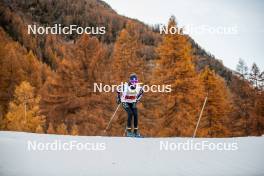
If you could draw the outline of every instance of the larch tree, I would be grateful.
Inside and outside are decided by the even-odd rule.
[[[127,81],[131,73],[136,73],[141,83],[144,83],[144,59],[140,52],[142,48],[142,43],[139,37],[139,32],[137,27],[135,23],[131,21],[128,21],[125,28],[120,31],[118,35],[117,39],[114,45],[113,52],[111,56],[111,75],[110,79],[109,84],[119,85],[122,81],[123,83]],[[125,121],[125,115],[117,119],[119,120],[113,126],[111,130],[111,134],[118,135],[122,135]],[[114,100],[116,97],[112,96],[110,101]]]
[[[244,60],[240,58],[238,63],[236,69],[242,79],[247,79],[248,73],[248,68]]]
[[[70,134],[73,135],[79,135],[79,132],[78,127],[75,123],[71,128],[71,130]]]
[[[260,107],[262,106],[261,95],[261,89],[259,85],[261,83],[260,72],[258,66],[254,63],[251,68],[250,72],[245,76],[245,72],[247,69],[243,60],[240,60],[237,66],[237,70],[241,76],[237,77],[234,77],[232,81],[231,88],[233,94],[234,110],[232,116],[231,114],[232,120],[232,132],[234,136],[247,136],[251,134],[256,135],[260,135],[263,130],[263,125]]]
[[[41,64],[37,58],[33,53],[34,52],[30,51],[25,55],[25,61],[26,59],[25,63],[24,61],[22,66],[24,73],[25,77],[32,86],[34,86],[38,91],[42,84],[41,77],[41,72],[40,72],[42,64]]]
[[[24,81],[20,84],[20,85],[16,87],[15,92],[14,99],[11,103],[10,101],[8,112],[5,119],[6,128],[9,130],[19,131],[34,132],[35,132],[37,127],[43,125],[45,121],[44,115],[40,115],[39,106],[40,97],[35,95],[34,91],[34,87],[31,86],[28,82]]]
[[[252,128],[251,133],[254,135],[262,135],[263,133],[264,126],[263,119],[263,109],[262,111],[263,105],[263,90],[262,88],[264,79],[263,76],[263,71],[262,74],[256,63],[253,63],[250,74],[249,79],[250,82],[254,88],[254,92],[253,90],[251,99],[253,100],[252,103],[253,112],[254,112],[251,117],[252,121]]]
[[[97,93],[94,93],[94,83],[99,83],[102,78],[97,75],[100,69],[106,66],[100,64],[100,59],[104,59],[106,50],[99,41],[95,37],[91,37],[88,35],[82,35],[73,47],[68,50],[72,52],[60,61],[55,75],[48,78],[42,89],[42,94],[44,98],[42,100],[43,112],[47,117],[49,122],[51,122],[55,127],[63,121],[69,128],[69,130],[72,123],[84,124],[91,119],[98,125],[92,127],[95,129],[84,130],[80,131],[81,134],[92,135],[89,133],[101,127],[99,120],[104,118],[104,114],[99,114],[97,109],[101,109],[102,102]],[[81,114],[90,114],[85,116]]]
[[[262,71],[259,77],[260,79],[260,90],[264,91],[264,71]]]
[[[138,37],[138,32],[134,27],[134,26],[133,22],[128,22],[125,29],[124,29],[120,32],[116,42],[114,46],[113,56],[112,67],[113,76],[112,80],[115,80],[115,84],[118,84],[123,81],[123,82],[126,81],[131,73],[135,73],[141,78],[143,78],[143,59],[140,55],[139,52],[141,44]]]
[[[232,90],[233,96],[234,108],[233,112],[231,116],[232,118],[232,123],[231,121],[232,127],[232,135],[235,136],[246,136],[250,135],[253,130],[254,119],[255,115],[254,104],[254,91],[252,88],[251,84],[246,80],[242,80],[239,78],[234,77],[232,81],[232,84],[230,88]]]
[[[47,131],[47,134],[55,134],[56,133],[54,127],[52,123],[49,123]]]
[[[56,130],[56,134],[68,135],[66,134],[68,134],[67,127],[65,124],[66,123],[63,123],[59,124]]]
[[[259,91],[257,98],[256,96],[256,100],[255,109],[257,118],[255,118],[256,130],[255,134],[260,136],[263,135],[264,131],[264,92],[263,89],[260,93]]]
[[[260,69],[259,68],[256,64],[257,63],[253,63],[252,68],[251,66],[251,71],[249,75],[249,79],[253,86],[257,89],[259,89],[260,85],[260,82],[263,81],[261,77]]]
[[[15,51],[17,50],[16,46],[12,43],[8,43],[1,47],[0,45],[0,86],[0,99],[3,111],[2,113],[5,114],[8,106],[8,103],[13,97],[14,92],[15,88],[23,78],[23,71],[21,67],[20,57],[18,55],[19,52]]]
[[[43,77],[45,80],[46,74],[41,74],[40,70],[45,72],[49,69],[42,67],[43,65],[34,54],[30,50],[29,52],[22,46],[18,42],[12,41],[6,32],[0,27],[0,86],[0,115],[4,116],[7,112],[9,102],[13,100],[15,88],[23,81],[27,81],[34,87],[37,93],[41,86]]]
[[[203,95],[203,87],[192,61],[193,56],[192,53],[191,45],[188,40],[187,36],[183,34],[180,28],[178,28],[174,17],[171,17],[169,21],[168,28],[172,27],[177,28],[177,34],[166,34],[163,36],[163,40],[156,50],[159,56],[156,67],[155,78],[160,81],[155,82],[158,84],[164,84],[171,85],[172,92],[168,93],[164,96],[163,103],[164,107],[159,107],[164,111],[160,113],[164,118],[163,129],[159,135],[164,136],[192,136],[198,116],[198,113],[201,107]]]
[[[38,133],[43,134],[44,132],[43,127],[40,125],[38,125],[35,132]]]
[[[215,72],[206,67],[202,73],[201,76],[208,99],[203,114],[201,122],[201,125],[198,131],[198,135],[202,137],[222,137],[230,135],[230,121],[231,123],[230,117],[230,113],[232,109],[232,105],[231,96],[230,92],[229,92],[224,80],[217,75],[216,76]]]

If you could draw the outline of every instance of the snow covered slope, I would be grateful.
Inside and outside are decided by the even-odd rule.
[[[175,175],[187,176],[191,175],[198,176],[211,176],[215,175],[224,176],[264,176],[264,137],[254,137],[213,139],[169,138],[135,138],[113,137],[81,137],[54,135],[38,134],[15,132],[2,132],[0,134],[0,176],[74,176],[119,175],[130,176],[142,175],[147,176],[162,175],[166,176],[171,175]],[[203,144],[208,145],[202,150],[190,150],[191,144]],[[225,149],[220,151],[210,149],[208,143],[212,147],[224,143]],[[68,150],[70,145],[73,150]],[[182,146],[178,145],[182,142]]]

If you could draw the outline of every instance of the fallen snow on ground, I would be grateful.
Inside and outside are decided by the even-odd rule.
[[[198,138],[194,139],[190,138],[136,138],[114,137],[105,137],[95,136],[91,137],[83,136],[80,137],[70,136],[24,133],[22,132],[8,132],[2,131],[0,134],[0,176],[89,176],[106,175],[110,176],[115,175],[134,176],[141,175],[145,176],[149,175],[152,176],[156,175],[163,176],[175,175],[186,176],[211,176],[215,175],[220,176],[264,176],[264,137],[221,138]],[[178,150],[180,146],[176,150],[175,146],[180,143],[185,144],[189,143],[196,144],[202,142],[214,145],[224,143],[232,146],[230,151],[220,151],[207,149],[203,150]],[[77,147],[67,151],[54,148],[58,147],[59,143],[69,147],[69,142],[83,146],[87,144],[85,149],[77,151]],[[33,151],[33,143],[39,146],[38,150]],[[49,146],[44,151],[43,146],[47,147],[47,144],[52,144],[53,148]],[[164,150],[166,144],[168,148]],[[56,147],[54,143],[58,144]]]

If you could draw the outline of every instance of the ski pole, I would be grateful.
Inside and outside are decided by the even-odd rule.
[[[121,103],[117,106],[117,107],[109,122],[108,123],[108,124],[105,130],[104,131],[105,134],[108,129],[113,119],[114,118],[117,111],[118,110]]]
[[[203,111],[206,104],[207,100],[208,97],[206,95],[206,98],[205,98],[203,106],[201,110],[197,124],[193,135],[193,138],[195,138],[196,134],[200,121],[200,120],[202,116]]]

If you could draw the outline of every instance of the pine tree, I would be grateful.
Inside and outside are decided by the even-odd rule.
[[[164,120],[163,128],[166,130],[161,131],[159,135],[172,136],[178,135],[183,136],[192,136],[193,131],[198,117],[198,113],[202,103],[203,93],[203,89],[202,85],[194,66],[192,62],[193,57],[192,52],[191,45],[188,40],[187,36],[182,33],[180,28],[178,28],[179,31],[175,34],[168,34],[164,35],[162,43],[158,46],[157,51],[159,58],[157,63],[155,75],[154,77],[158,79],[157,84],[167,84],[171,85],[172,92],[165,95],[163,102],[165,107],[159,109],[165,109],[160,113],[163,114]],[[169,20],[168,28],[173,27],[177,27],[176,22],[174,16]]]
[[[14,99],[9,105],[9,109],[5,119],[6,128],[9,130],[20,131],[35,132],[37,127],[43,125],[44,121],[45,121],[44,116],[40,115],[39,112],[39,105],[40,97],[34,95],[34,87],[31,86],[28,82],[24,81],[15,89],[15,92]]]
[[[231,128],[230,130],[229,126],[230,122],[229,118],[232,106],[231,96],[226,85],[225,84],[224,80],[215,74],[215,72],[206,67],[202,73],[201,76],[208,98],[207,104],[206,104],[202,118],[199,135],[203,137],[222,137],[230,135]]]
[[[57,134],[67,135],[68,134],[67,127],[64,123],[62,123],[57,127],[56,131],[56,135]]]

